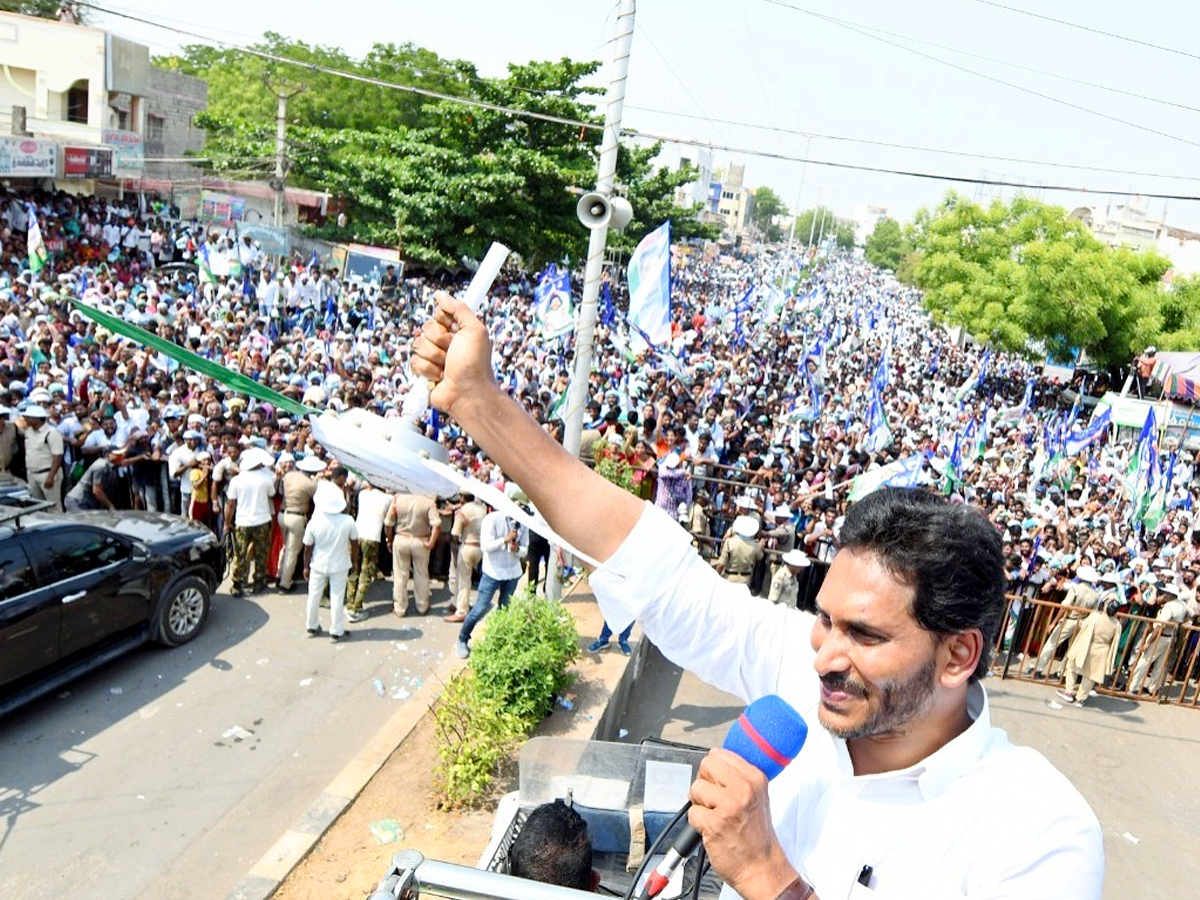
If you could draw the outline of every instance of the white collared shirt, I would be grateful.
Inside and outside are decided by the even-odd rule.
[[[751,596],[746,587],[725,581],[695,554],[686,531],[648,503],[639,522],[616,553],[589,578],[607,622],[619,630],[636,617],[665,656],[712,684],[748,701],[776,692],[803,715],[810,728],[806,746],[769,788],[776,833],[788,858],[814,886],[821,900],[848,898],[986,898],[990,900],[1097,900],[1101,894],[1104,865],[1102,834],[1094,814],[1070,782],[1036,751],[1011,745],[1003,731],[991,727],[986,691],[976,683],[967,694],[973,725],[919,764],[903,771],[855,777],[845,742],[830,735],[818,721],[819,686],[810,639],[814,616]],[[869,889],[856,884],[863,866],[873,867]]]

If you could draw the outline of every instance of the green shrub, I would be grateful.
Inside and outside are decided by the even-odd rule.
[[[573,618],[560,603],[536,596],[529,586],[504,609],[490,613],[487,631],[472,650],[470,668],[451,679],[433,708],[438,737],[439,764],[435,776],[435,787],[441,807],[459,807],[483,800],[505,762],[530,731],[552,710],[554,697],[566,690],[574,679],[568,668],[579,655],[578,636]]]
[[[579,656],[578,636],[573,618],[559,602],[536,596],[528,585],[523,593],[514,597],[506,609],[491,612],[486,633],[472,653],[471,664],[476,674],[479,691],[495,699],[502,707],[520,718],[532,727],[551,712],[555,695],[561,694],[574,680],[567,667]]]
[[[594,470],[608,481],[620,487],[627,492],[636,494],[636,486],[634,482],[634,469],[616,447],[609,445],[594,450]]]

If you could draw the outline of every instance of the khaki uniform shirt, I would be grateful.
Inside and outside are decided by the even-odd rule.
[[[46,472],[51,468],[55,456],[62,457],[64,450],[63,436],[54,428],[47,423],[36,429],[30,427],[24,428],[25,455],[27,472],[31,474]]]
[[[427,540],[432,534],[433,529],[440,526],[440,516],[436,502],[433,498],[423,495],[401,493],[396,495],[385,519],[385,525],[394,527],[396,534],[404,534]]]
[[[480,539],[480,524],[487,511],[485,505],[477,500],[466,502],[455,514],[451,534],[463,544],[478,546]]]
[[[725,541],[718,562],[723,566],[722,571],[726,578],[731,581],[748,582],[758,560],[762,557],[764,552],[760,544],[754,540],[747,540],[734,534]]]
[[[287,473],[282,480],[282,488],[283,500],[281,511],[287,513],[295,513],[306,516],[310,513],[311,504],[317,485],[316,479],[309,474],[296,470]]]

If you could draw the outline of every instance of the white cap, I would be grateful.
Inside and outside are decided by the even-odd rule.
[[[759,524],[757,519],[752,516],[738,516],[734,521],[732,528],[735,534],[748,539],[754,538],[757,534],[759,530]]]

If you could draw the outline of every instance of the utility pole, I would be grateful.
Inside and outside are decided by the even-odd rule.
[[[788,239],[788,249],[789,253],[793,250],[796,226],[796,222],[800,212],[800,204],[806,175],[807,159],[811,142],[811,136],[806,138],[806,144],[799,185],[793,213],[791,217],[791,221]]]
[[[565,419],[564,448],[577,457],[580,451],[582,427],[593,355],[593,345],[599,295],[607,237],[607,226],[590,228],[583,291],[575,331],[575,352],[572,377],[569,385]],[[607,90],[604,128],[598,164],[596,193],[611,199],[614,190],[625,90],[634,28],[636,0],[621,0],[616,18],[614,48],[609,86]],[[552,554],[548,565],[547,594],[554,598],[560,596],[557,556]]]
[[[272,185],[275,195],[273,225],[277,228],[283,227],[286,169],[286,140],[287,104],[289,99],[304,91],[305,86],[290,87],[285,81],[281,81],[277,87],[273,86],[268,78],[264,78],[265,86],[277,97],[276,141],[275,170]]]

